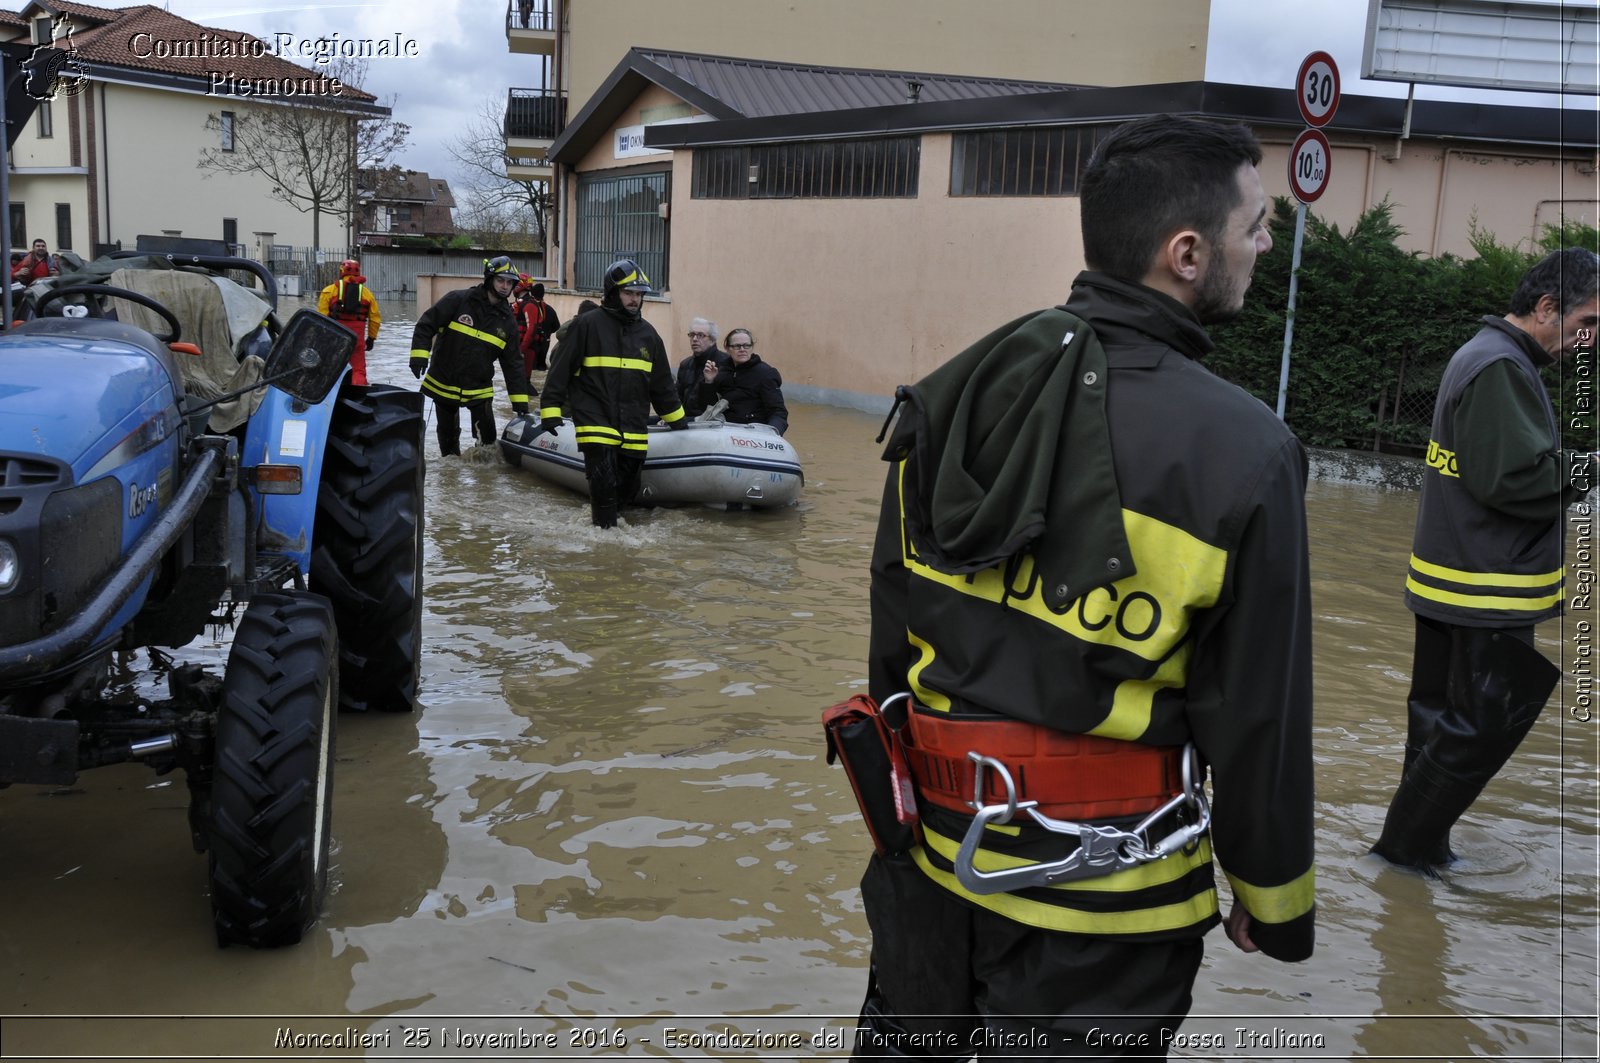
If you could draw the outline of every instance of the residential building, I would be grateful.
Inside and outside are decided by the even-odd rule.
[[[325,70],[310,69],[277,57],[258,37],[202,26],[150,5],[114,9],[60,0],[34,0],[15,14],[0,13],[0,37],[15,55],[23,46],[49,44],[66,52],[66,72],[50,98],[42,100],[11,148],[9,175],[13,247],[41,235],[55,248],[70,248],[86,259],[110,247],[134,248],[140,235],[216,240],[265,262],[285,246],[310,247],[316,225],[310,215],[274,196],[271,183],[258,173],[221,173],[198,167],[203,150],[235,151],[237,132],[272,107],[310,108],[342,117],[352,139],[356,121],[390,114],[373,96],[350,86],[335,86]],[[351,244],[352,180],[320,218],[321,242],[340,248]]]
[[[394,246],[401,237],[416,237],[448,241],[456,232],[452,211],[456,205],[447,180],[414,170],[368,170],[360,171],[357,178],[360,206],[357,244],[361,246]]]
[[[896,386],[930,372],[996,322],[1062,300],[1083,259],[1073,188],[1098,136],[1120,121],[1150,113],[1179,113],[1247,123],[1264,143],[1263,181],[1270,194],[1287,196],[1290,143],[1304,126],[1290,89],[1207,83],[1203,77],[1208,4],[1132,0],[1120,5],[1006,4],[957,20],[953,4],[871,4],[871,26],[826,0],[788,10],[696,0],[694,18],[675,19],[672,0],[658,0],[650,18],[629,19],[632,1],[553,0],[551,50],[567,64],[567,85],[592,85],[544,152],[559,204],[549,271],[557,292],[592,294],[605,259],[633,254],[664,290],[645,310],[665,336],[678,336],[696,314],[753,329],[794,397],[879,409]],[[1596,220],[1598,130],[1550,108],[1422,102],[1347,95],[1329,127],[1332,176],[1315,210],[1345,228],[1370,207],[1387,199],[1411,249],[1427,254],[1470,254],[1473,227],[1509,242],[1536,238],[1546,224]],[[664,44],[632,47],[598,80],[583,72],[599,53],[579,39],[582,27],[615,43],[619,25]],[[872,66],[843,66],[832,59],[874,46]],[[702,44],[738,37],[746,50],[716,54]],[[949,67],[899,66],[914,53],[948,61]],[[946,43],[964,33],[971,53],[956,57]],[[1096,25],[1086,7],[1115,11]],[[817,51],[811,63],[791,57],[806,47]],[[693,51],[664,43],[695,40]]]

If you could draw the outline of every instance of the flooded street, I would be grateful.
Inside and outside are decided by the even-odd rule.
[[[823,762],[819,712],[865,686],[868,560],[882,482],[877,416],[793,403],[789,437],[806,465],[800,504],[780,511],[728,513],[700,508],[629,512],[626,528],[603,534],[589,526],[587,500],[501,463],[439,459],[429,418],[422,709],[415,716],[341,715],[336,749],[332,886],[322,919],[298,947],[266,953],[215,947],[207,904],[205,859],[189,847],[184,780],[131,765],[85,773],[71,789],[17,786],[0,792],[0,1008],[4,1058],[300,1058],[842,1058],[864,990],[869,941],[856,887],[868,846],[842,771]],[[1574,718],[1578,614],[1540,628],[1540,647],[1569,674],[1526,743],[1453,834],[1464,861],[1433,882],[1366,855],[1398,776],[1413,622],[1400,599],[1417,496],[1314,480],[1310,491],[1317,680],[1318,950],[1294,967],[1242,954],[1213,932],[1184,1033],[1222,1046],[1174,1053],[1174,1058],[1593,1058],[1595,1054],[1597,723]],[[371,359],[373,380],[415,386],[405,365],[411,322],[389,321]],[[282,1043],[282,1032],[356,1031],[372,1047],[299,1052]],[[768,1037],[765,1049],[722,1049],[696,1039],[726,1029]]]

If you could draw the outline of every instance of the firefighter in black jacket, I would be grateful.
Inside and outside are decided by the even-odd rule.
[[[484,262],[483,284],[448,293],[420,316],[413,334],[410,364],[414,376],[422,380],[421,390],[433,398],[438,418],[437,432],[441,455],[459,455],[459,411],[463,406],[469,410],[474,438],[481,444],[493,444],[497,436],[493,408],[493,367],[499,360],[512,409],[519,414],[528,412],[530,387],[523,373],[515,319],[508,300],[519,276],[509,258],[502,256]]]
[[[1595,463],[1589,453],[1561,449],[1557,418],[1538,371],[1577,350],[1592,350],[1600,320],[1600,259],[1584,248],[1551,252],[1522,277],[1505,317],[1485,316],[1482,329],[1451,357],[1438,390],[1405,596],[1417,618],[1401,780],[1374,851],[1397,864],[1431,870],[1454,860],[1449,831],[1528,733],[1561,675],[1534,645],[1535,623],[1561,614],[1564,606],[1563,513],[1594,484]]]
[[[869,689],[876,701],[911,693],[908,750],[923,834],[903,852],[874,855],[861,887],[874,945],[857,1057],[998,1058],[1012,1054],[1164,1057],[1189,1007],[1205,934],[1221,922],[1212,855],[1227,873],[1235,902],[1225,929],[1238,948],[1293,962],[1311,955],[1314,917],[1310,611],[1304,449],[1268,408],[1199,365],[1213,344],[1202,325],[1239,313],[1257,255],[1270,247],[1258,143],[1246,128],[1163,115],[1126,124],[1103,141],[1080,183],[1086,262],[1067,304],[1005,325],[899,396],[906,402],[884,455],[891,463],[872,563]],[[977,770],[968,753],[994,758],[983,765],[984,812],[970,806]],[[1204,769],[1213,777],[1207,832]],[[1047,819],[1006,804],[1006,792]]]
[[[663,342],[653,326],[640,316],[644,295],[651,290],[649,279],[632,260],[617,260],[606,271],[600,312],[581,314],[567,322],[570,330],[555,351],[546,380],[540,427],[551,431],[570,418],[585,462],[593,524],[604,529],[616,526],[619,506],[630,503],[637,492],[647,448],[647,420],[652,405],[666,425],[676,430],[687,425]]]

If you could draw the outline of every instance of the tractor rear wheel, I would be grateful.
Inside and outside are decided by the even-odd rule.
[[[327,880],[331,816],[331,780],[338,681],[336,632],[331,608],[324,598],[305,592],[262,593],[251,599],[240,621],[228,658],[216,728],[215,763],[211,785],[208,841],[213,916],[219,945],[241,943],[258,949],[295,944],[316,919]]]
[[[336,402],[318,494],[310,586],[332,602],[341,638],[341,709],[409,712],[415,708],[421,651],[424,426],[420,393],[384,385],[343,388]]]

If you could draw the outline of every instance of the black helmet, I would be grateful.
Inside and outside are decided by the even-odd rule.
[[[604,282],[606,295],[615,290],[626,290],[648,294],[652,292],[651,281],[632,259],[619,259],[611,264],[606,270]]]
[[[508,256],[499,256],[492,259],[484,259],[484,284],[490,284],[496,275],[509,274],[514,281],[520,275]]]

